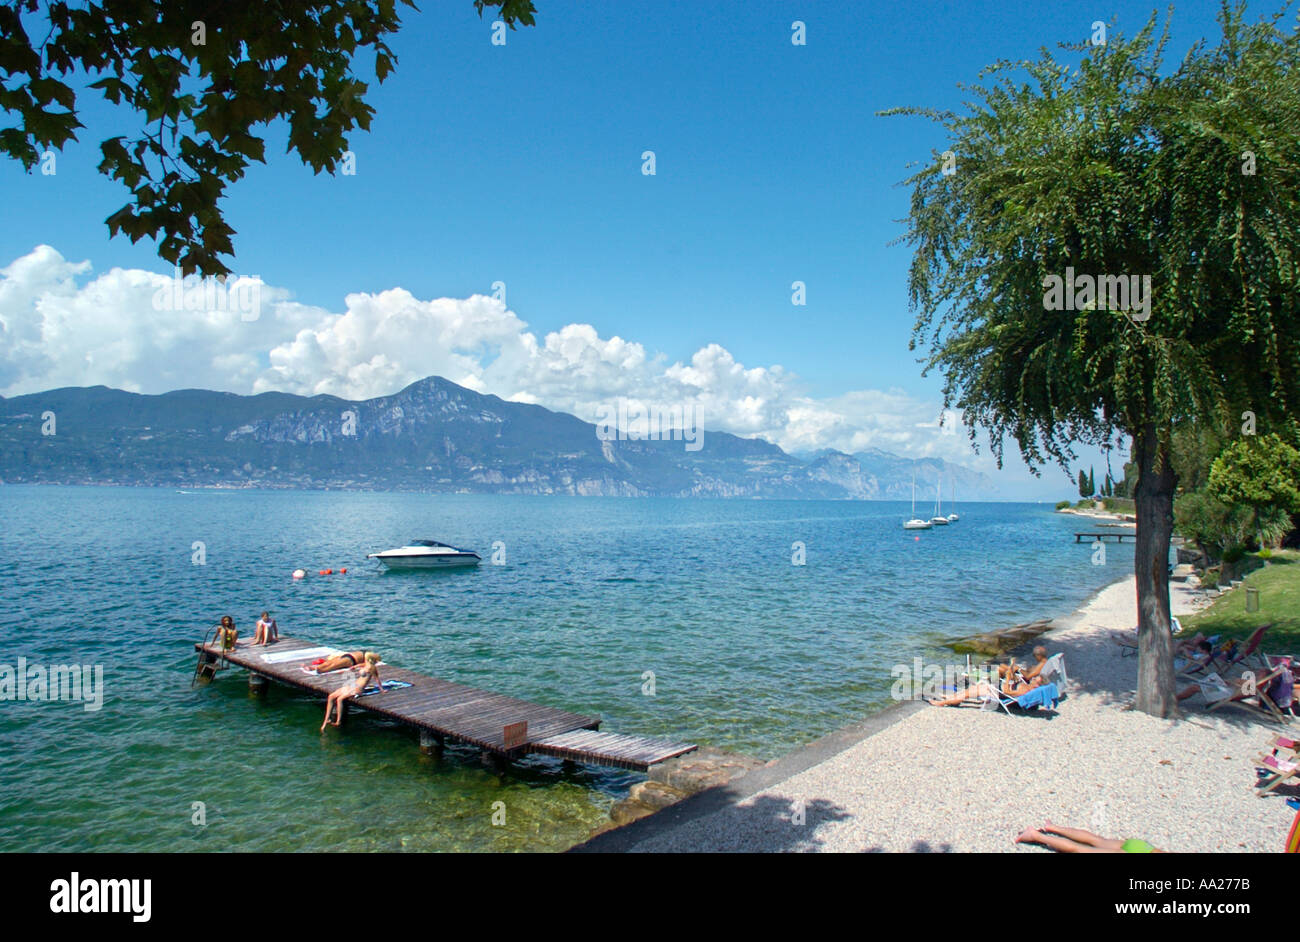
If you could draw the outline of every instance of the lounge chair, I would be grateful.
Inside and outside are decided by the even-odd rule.
[[[1238,654],[1228,661],[1228,666],[1239,664],[1249,665],[1249,659],[1256,654],[1264,637],[1269,629],[1273,626],[1273,623],[1266,623],[1256,628],[1249,637],[1245,648]],[[1267,659],[1261,652],[1260,657],[1263,666],[1267,669],[1269,665]]]
[[[1265,758],[1289,760],[1300,758],[1300,740],[1278,735],[1273,737],[1269,744],[1270,751],[1266,753],[1262,752],[1255,760],[1255,765],[1263,767]]]
[[[1068,679],[1064,665],[1064,654],[1058,652],[1047,659],[1039,675],[1045,683],[1051,683],[1055,685],[1060,693],[1064,695],[1065,688],[1068,683]]]
[[[990,684],[987,688],[988,693],[979,697],[982,708],[988,710],[1000,709],[1011,716],[1010,706],[1025,710],[1029,710],[1044,707],[1055,708],[1060,698],[1060,693],[1055,683],[1044,683],[1038,687],[1019,697],[1013,697],[1001,692],[999,686]]]
[[[1300,773],[1300,758],[1284,759],[1275,754],[1259,758],[1255,764],[1265,770],[1260,775],[1260,779],[1256,786],[1258,796],[1262,797],[1287,780]]]
[[[1209,702],[1208,711],[1214,711],[1228,704],[1248,705],[1248,701],[1255,700],[1258,707],[1266,715],[1280,723],[1288,722],[1278,706],[1269,695],[1268,689],[1276,678],[1282,675],[1285,667],[1279,666],[1255,677],[1252,692],[1237,692],[1227,686],[1218,674],[1209,674],[1202,680],[1196,681]],[[1207,686],[1214,688],[1213,696],[1206,690]],[[1210,679],[1210,677],[1217,681],[1217,686]]]

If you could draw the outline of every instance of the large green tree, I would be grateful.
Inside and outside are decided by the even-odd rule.
[[[926,368],[943,372],[946,400],[965,414],[973,442],[978,428],[986,428],[999,462],[1010,437],[1032,468],[1050,461],[1067,466],[1077,446],[1127,441],[1137,470],[1135,563],[1140,653],[1136,708],[1160,716],[1176,715],[1167,567],[1177,477],[1171,458],[1171,436],[1177,424],[1197,418],[1224,427],[1245,408],[1280,422],[1300,405],[1300,298],[1296,266],[1300,253],[1300,36],[1278,17],[1247,23],[1243,6],[1221,9],[1218,45],[1197,45],[1173,68],[1163,61],[1168,32],[1155,15],[1130,39],[1113,30],[1102,46],[1085,42],[1060,46],[1067,62],[1045,49],[1037,59],[987,68],[960,113],[906,108],[886,113],[924,114],[944,127],[948,152],[909,178],[910,299],[918,314],[912,346],[927,347]],[[1077,293],[1071,305],[1059,286],[1071,274]],[[1101,304],[1087,286],[1103,282],[1110,288]]]
[[[1277,545],[1291,528],[1291,515],[1300,513],[1300,452],[1276,434],[1238,439],[1213,461],[1206,488],[1208,496],[1228,506],[1246,510],[1251,530],[1261,548]]]
[[[95,90],[124,112],[139,131],[104,139],[99,170],[131,191],[128,202],[106,220],[110,233],[157,240],[159,256],[189,272],[216,276],[230,272],[220,257],[233,255],[232,234],[220,207],[227,185],[242,177],[251,160],[265,161],[260,128],[283,119],[289,126],[288,148],[315,172],[333,172],[348,148],[349,131],[369,128],[374,109],[364,100],[369,86],[355,72],[360,54],[381,83],[397,61],[385,40],[400,27],[396,0],[105,0],[90,2],[11,0],[0,3],[0,121],[6,115],[17,123],[0,129],[0,152],[19,160],[30,172],[45,151],[60,151],[83,127],[76,83]],[[534,24],[532,0],[473,0],[480,16],[491,6],[509,26]]]

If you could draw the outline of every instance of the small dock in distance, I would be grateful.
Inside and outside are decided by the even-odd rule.
[[[1125,538],[1130,538],[1136,541],[1136,530],[1117,530],[1105,533],[1101,532],[1077,532],[1074,534],[1076,538],[1076,543],[1081,543],[1085,537],[1090,540],[1103,541],[1108,537],[1114,537],[1117,542],[1122,543]]]
[[[355,706],[418,728],[422,750],[434,751],[449,741],[468,744],[506,760],[534,754],[551,756],[587,764],[643,771],[660,762],[696,750],[696,744],[599,731],[600,716],[581,715],[448,681],[381,663],[380,679],[408,685],[346,700],[349,709]],[[356,682],[353,670],[317,674],[302,669],[313,659],[335,649],[309,641],[282,636],[275,644],[255,647],[242,641],[232,650],[223,652],[217,644],[196,643],[201,665],[223,661],[248,670],[251,689],[264,688],[268,679],[325,696],[345,684]]]

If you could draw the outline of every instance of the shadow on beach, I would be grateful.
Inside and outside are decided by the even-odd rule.
[[[1069,694],[1096,696],[1103,705],[1130,709],[1136,697],[1138,657],[1131,655],[1125,656],[1113,636],[1117,632],[1099,625],[1086,625],[1067,630],[1058,641],[1050,633],[1012,652],[1018,661],[1028,661],[1034,644],[1045,644],[1051,653],[1064,652],[1066,669],[1070,679]],[[1238,728],[1254,728],[1279,731],[1285,728],[1260,709],[1248,702],[1228,704],[1211,712],[1200,693],[1180,702],[1180,721],[1204,722],[1217,720]],[[1175,687],[1181,691],[1196,682],[1192,678],[1178,677]],[[1069,710],[1069,695],[1060,704],[1060,710]]]

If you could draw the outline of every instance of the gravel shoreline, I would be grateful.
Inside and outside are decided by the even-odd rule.
[[[1199,695],[1184,703],[1184,718],[1170,722],[1125,709],[1136,685],[1136,657],[1122,657],[1108,634],[1136,623],[1134,580],[1131,576],[1099,592],[1089,603],[1042,638],[1051,654],[1063,650],[1071,685],[1055,716],[1008,715],[969,707],[920,709],[815,764],[712,811],[674,824],[664,812],[642,822],[641,838],[625,849],[637,852],[861,851],[972,852],[1045,852],[1011,840],[1023,827],[1050,822],[1089,829],[1116,838],[1140,837],[1165,850],[1188,852],[1280,852],[1293,816],[1283,799],[1298,790],[1282,786],[1274,797],[1256,798],[1252,760],[1279,728],[1247,708],[1232,706],[1208,714]],[[1195,610],[1193,591],[1178,584],[1170,588],[1175,615]]]

